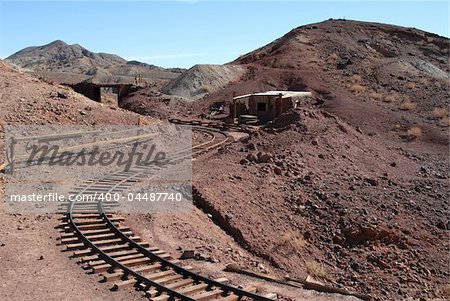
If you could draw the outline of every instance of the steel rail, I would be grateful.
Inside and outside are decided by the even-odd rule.
[[[208,288],[215,287],[222,290],[224,296],[231,293],[236,294],[239,298],[246,297],[261,301],[273,301],[273,300],[242,289],[213,280],[183,268],[175,264],[148,250],[130,238],[117,228],[108,216],[105,210],[103,202],[99,201],[97,204],[97,210],[102,220],[106,223],[106,227],[132,249],[136,249],[139,253],[144,255],[153,261],[159,262],[163,268],[169,268],[186,278],[190,278],[197,282],[203,282],[208,285]],[[98,254],[102,260],[114,267],[122,270],[124,275],[134,277],[138,283],[142,283],[148,287],[155,287],[161,293],[167,293],[170,299],[177,298],[188,301],[195,300],[195,296],[192,298],[151,280],[120,263],[96,246],[95,243],[85,236],[75,223],[73,213],[75,202],[71,202],[69,207],[68,222],[74,229],[87,248],[90,248]],[[224,134],[217,130],[212,130],[201,127],[195,127],[197,131],[219,133],[227,138],[216,142],[217,136],[213,133],[213,137],[210,141],[193,146],[192,149],[200,148],[199,151],[192,153],[192,155],[197,154],[205,150],[201,148],[207,146],[206,150],[226,142],[229,138]],[[126,176],[122,179],[118,179],[111,187],[107,187],[107,193],[111,193],[119,186],[127,182],[135,182],[132,179],[145,174],[149,169],[144,169]],[[81,194],[102,180],[91,182],[77,194]],[[181,160],[189,154],[176,158]]]

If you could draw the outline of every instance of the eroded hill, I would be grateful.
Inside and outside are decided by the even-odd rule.
[[[69,45],[62,41],[58,40],[45,45],[39,46],[28,47],[19,51],[5,59],[6,62],[17,66],[25,70],[32,71],[56,82],[75,83],[88,80],[92,82],[103,83],[119,82],[124,83],[134,83],[135,76],[141,74],[143,81],[150,83],[157,81],[172,79],[178,76],[182,70],[180,69],[167,69],[135,61],[128,61],[117,55],[105,53],[95,53],[77,44]]]

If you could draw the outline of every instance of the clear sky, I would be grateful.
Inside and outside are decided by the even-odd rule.
[[[60,39],[70,44],[77,43],[92,51],[114,53],[130,60],[134,59],[165,67],[189,67],[198,63],[213,63],[222,64],[268,43],[301,25],[322,21],[331,18],[340,18],[387,23],[418,28],[449,37],[449,5],[447,1],[434,2],[404,1],[398,2],[386,1],[316,2],[296,1],[202,1],[190,0],[168,1],[134,1],[97,2],[85,1],[72,2],[64,1],[43,2],[7,1],[0,0],[0,57],[4,58],[25,47],[41,45]]]

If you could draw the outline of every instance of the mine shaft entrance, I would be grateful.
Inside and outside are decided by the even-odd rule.
[[[101,84],[83,82],[74,85],[70,85],[76,92],[82,94],[87,97],[97,102],[103,103],[105,99],[109,99],[104,95],[111,95],[111,96],[115,94],[115,101],[118,106],[120,100],[131,92],[133,85],[131,84],[118,84],[114,83],[110,84],[109,83]],[[103,99],[101,98],[103,94]]]

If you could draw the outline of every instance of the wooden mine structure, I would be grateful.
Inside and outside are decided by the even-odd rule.
[[[230,116],[233,123],[239,122],[240,123],[244,123],[248,120],[250,120],[254,123],[266,123],[274,119],[288,110],[296,107],[307,100],[312,96],[312,92],[284,91],[268,91],[266,92],[256,93],[233,97],[233,100],[230,105]]]

